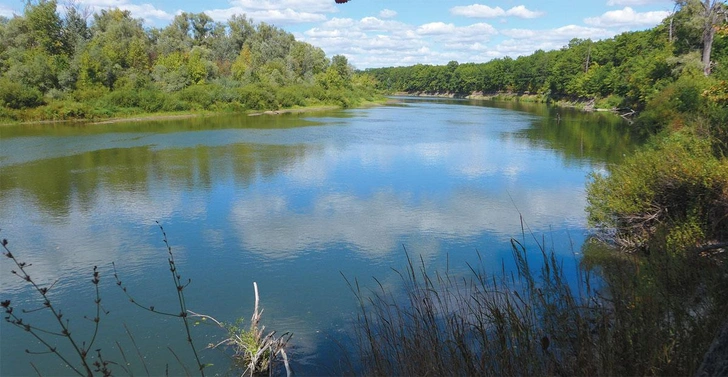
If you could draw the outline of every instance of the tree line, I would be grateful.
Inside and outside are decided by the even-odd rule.
[[[256,23],[245,15],[235,15],[225,22],[216,22],[205,13],[180,13],[164,28],[145,28],[141,19],[134,19],[128,11],[113,8],[94,13],[72,2],[60,13],[56,0],[27,1],[23,14],[8,19],[0,16],[0,118],[22,120],[100,117],[128,113],[165,111],[275,109],[283,107],[329,104],[344,106],[373,95],[373,81],[367,75],[355,73],[345,56],[338,55],[328,59],[322,49],[297,40],[290,33],[267,23]]]
[[[539,50],[530,55],[516,58],[506,57],[479,64],[452,61],[445,65],[422,65],[370,69],[366,71],[377,78],[380,88],[391,91],[468,95],[472,93],[500,93],[535,94],[547,99],[597,99],[600,105],[606,107],[627,107],[640,110],[660,92],[682,77],[709,76],[713,80],[703,82],[705,89],[724,93],[727,85],[720,81],[728,79],[728,29],[725,25],[726,6],[723,1],[692,0],[677,2],[678,10],[656,27],[645,31],[627,32],[605,40],[573,39],[560,50],[548,51]]]

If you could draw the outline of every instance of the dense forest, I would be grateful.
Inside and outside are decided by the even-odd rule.
[[[373,99],[373,82],[366,74],[356,74],[343,55],[329,59],[321,49],[295,39],[289,32],[265,23],[257,23],[243,15],[232,16],[227,22],[215,22],[206,14],[181,13],[167,26],[161,29],[144,27],[142,20],[133,18],[129,11],[113,9],[91,14],[76,3],[70,3],[59,13],[56,0],[28,1],[23,14],[9,19],[0,16],[0,120],[13,121],[95,118],[143,113],[190,111],[225,111],[266,110],[298,106],[334,105],[346,107],[365,99]]]

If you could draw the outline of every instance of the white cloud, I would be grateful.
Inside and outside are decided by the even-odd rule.
[[[118,6],[121,10],[129,10],[135,18],[149,19],[166,20],[172,20],[174,17],[174,15],[157,8],[150,4],[123,4]]]
[[[0,4],[0,16],[6,17],[11,19],[16,12],[8,6]]]
[[[244,14],[256,22],[264,22],[279,25],[287,25],[299,23],[316,22],[324,21],[327,17],[322,14],[306,12],[299,12],[290,8],[282,9],[266,9],[250,10],[240,7],[232,7],[232,8],[208,10],[204,12],[218,22],[223,22],[235,15]]]
[[[497,30],[489,24],[485,23],[478,23],[462,27],[458,27],[453,24],[447,24],[440,22],[435,22],[422,25],[417,28],[416,32],[421,35],[434,37],[448,42],[481,41],[487,40],[489,36],[498,34]]]
[[[675,1],[669,0],[609,0],[606,5],[613,6],[639,6],[656,4],[673,5]]]
[[[605,13],[598,17],[587,18],[583,21],[589,25],[604,27],[625,27],[648,26],[653,26],[661,22],[665,17],[669,16],[670,12],[666,11],[637,12],[630,7],[625,7],[624,9],[605,12]]]
[[[440,22],[433,22],[431,23],[424,24],[417,28],[417,33],[423,35],[429,35],[444,34],[453,33],[456,29],[455,25],[451,23],[447,24]]]
[[[264,10],[275,10],[288,9],[299,12],[322,13],[333,13],[337,11],[335,3],[330,1],[310,0],[232,0],[231,5],[244,9],[247,11]]]
[[[451,60],[481,62],[490,60],[492,53],[486,52],[485,44],[498,32],[491,24],[483,23],[460,26],[451,23],[433,22],[417,26],[393,20],[386,20],[375,17],[365,17],[359,20],[348,18],[333,18],[302,33],[294,33],[296,38],[320,47],[329,55],[342,54],[348,57],[351,64],[358,68],[386,66],[411,65],[419,63],[428,64],[444,64]]]
[[[384,9],[379,12],[379,17],[384,18],[392,18],[396,16],[397,16],[398,13],[396,11],[388,9]]]
[[[498,7],[492,8],[486,5],[478,4],[472,4],[474,5],[462,6],[456,6],[450,9],[450,14],[468,17],[489,18],[501,17],[506,15],[506,12],[502,8]]]
[[[404,27],[407,27],[404,24],[396,21],[386,20],[381,20],[377,18],[373,17],[365,17],[359,21],[359,26],[362,30],[381,31],[395,31],[400,30]]]
[[[569,40],[573,38],[592,39],[599,39],[609,37],[614,34],[606,29],[586,27],[574,25],[568,25],[562,27],[548,30],[526,29],[510,29],[502,30],[500,33],[514,39],[527,39],[537,41],[546,41]]]
[[[525,6],[521,5],[509,9],[506,13],[507,15],[517,17],[529,19],[536,18],[543,16],[544,14],[543,12],[535,11],[528,10]]]
[[[529,10],[523,5],[516,6],[511,8],[507,11],[497,6],[493,8],[486,5],[478,4],[474,4],[466,6],[456,6],[450,9],[450,14],[467,17],[476,18],[490,18],[510,16],[524,18],[536,18],[542,16],[544,12],[533,11]]]
[[[587,27],[575,25],[568,25],[559,28],[543,30],[533,29],[509,29],[501,30],[500,34],[510,38],[492,46],[488,56],[495,57],[511,56],[512,57],[529,55],[538,50],[551,50],[558,49],[568,44],[569,41],[574,38],[597,40],[612,37],[615,32],[602,28]]]
[[[326,14],[338,12],[334,2],[315,0],[233,0],[229,2],[232,7],[207,10],[204,12],[217,21],[222,22],[227,20],[232,16],[238,14],[245,14],[256,22],[263,22],[270,23],[280,26],[304,23],[322,22],[327,19]]]
[[[174,18],[174,14],[162,10],[149,3],[137,4],[132,3],[127,0],[118,1],[112,0],[80,0],[78,5],[87,6],[94,12],[98,12],[102,9],[109,9],[118,8],[122,10],[127,10],[131,12],[132,17],[137,18],[141,18],[147,21],[157,20],[162,21],[169,21]]]

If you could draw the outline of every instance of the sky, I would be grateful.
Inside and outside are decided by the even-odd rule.
[[[444,64],[453,60],[460,62],[484,62],[497,58],[528,55],[539,49],[550,50],[562,48],[573,38],[605,39],[626,31],[641,30],[654,27],[674,10],[674,0],[494,0],[351,0],[345,4],[336,4],[334,0],[212,0],[202,1],[180,0],[74,0],[80,5],[93,10],[116,7],[130,11],[135,18],[142,18],[146,27],[164,27],[180,12],[206,13],[219,22],[224,22],[235,14],[245,14],[256,22],[264,22],[275,25],[294,34],[295,38],[322,48],[329,57],[338,54],[346,56],[351,64],[358,69],[421,64]],[[0,0],[0,16],[10,17],[14,14],[22,14],[24,0]],[[67,0],[57,0],[61,5]]]

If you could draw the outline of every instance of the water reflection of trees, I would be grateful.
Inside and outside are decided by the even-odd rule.
[[[633,151],[635,147],[644,141],[644,137],[633,132],[616,116],[609,114],[593,114],[548,107],[548,112],[541,118],[533,122],[532,126],[520,134],[533,145],[545,146],[562,154],[567,160],[590,161],[609,163],[615,163]]]
[[[408,97],[400,100],[405,103],[414,103],[431,102],[456,105],[492,107],[527,113],[537,116],[529,128],[518,132],[516,135],[526,140],[531,145],[541,148],[545,147],[559,152],[569,161],[587,161],[607,163],[615,163],[633,151],[635,147],[644,142],[647,136],[628,126],[624,120],[611,113],[587,112],[576,109],[550,106],[540,103],[509,101],[415,97]]]
[[[83,209],[92,209],[100,191],[145,193],[156,188],[183,188],[199,190],[209,190],[214,182],[231,181],[240,187],[247,187],[254,179],[273,176],[306,154],[311,145],[300,145],[232,144],[213,147],[202,145],[188,148],[170,149],[156,149],[151,146],[127,148],[102,149],[73,155],[36,161],[0,168],[0,195],[7,197],[15,190],[21,195],[29,197],[45,212],[61,217],[68,214],[75,200]]]

